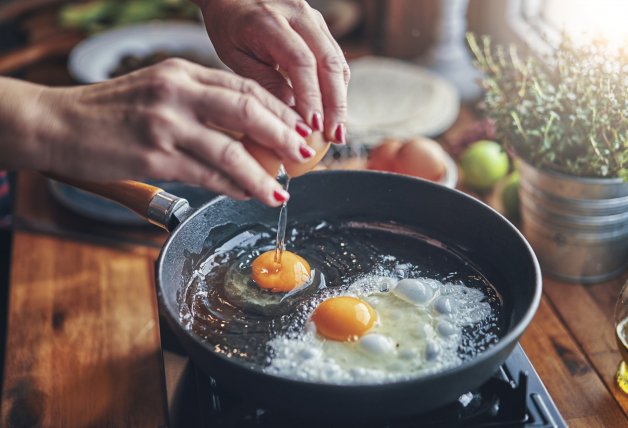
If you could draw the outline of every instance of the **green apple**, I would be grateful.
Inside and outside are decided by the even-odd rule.
[[[485,140],[481,140],[474,143],[465,150],[460,159],[461,167],[463,172],[465,184],[471,189],[480,192],[485,192],[491,189],[501,178],[505,176],[509,168],[509,159],[507,155],[499,144],[493,141]]]
[[[515,222],[519,221],[520,217],[519,185],[519,171],[514,171],[503,180],[503,187],[501,191],[501,199],[504,209],[507,218]]]

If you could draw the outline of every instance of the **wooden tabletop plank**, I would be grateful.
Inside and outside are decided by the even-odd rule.
[[[609,282],[593,285],[567,284],[547,279],[544,283],[544,290],[575,341],[584,352],[608,390],[622,408],[624,412],[628,414],[628,395],[619,389],[615,383],[615,373],[621,357],[617,348],[614,329],[614,310],[622,286],[626,279],[625,275]]]
[[[571,427],[628,427],[628,419],[617,403],[609,393],[604,383],[600,378],[588,359],[554,311],[546,296],[544,296],[534,319],[522,337],[521,342],[524,349],[564,418]]]
[[[14,240],[8,323],[8,333],[2,408],[2,427],[45,426],[58,427],[113,426],[156,427],[165,426],[166,417],[158,320],[152,276],[155,249],[137,247],[128,250],[114,249],[79,243],[52,237],[17,232]]]

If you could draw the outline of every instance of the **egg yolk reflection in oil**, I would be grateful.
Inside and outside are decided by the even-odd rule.
[[[288,292],[303,285],[309,281],[311,276],[311,270],[310,266],[306,260],[294,253],[284,250],[282,254],[279,262],[275,260],[275,249],[262,254],[255,259],[252,264],[252,280],[261,288],[266,289],[272,292]]]
[[[377,318],[377,313],[368,303],[358,298],[349,296],[341,296],[328,299],[319,304],[312,315],[312,320],[315,324],[317,333],[326,338],[339,341],[343,341],[356,340],[372,328]]]

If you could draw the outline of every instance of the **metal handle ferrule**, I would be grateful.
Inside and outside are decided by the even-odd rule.
[[[191,209],[190,205],[186,199],[178,197],[167,192],[163,191],[156,194],[150,201],[147,212],[147,218],[149,222],[170,231],[177,227],[183,220]]]

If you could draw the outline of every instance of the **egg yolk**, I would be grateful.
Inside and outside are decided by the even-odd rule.
[[[252,264],[252,278],[259,287],[270,290],[272,292],[288,292],[304,284],[310,280],[311,272],[310,266],[306,260],[294,253],[287,251],[283,251],[280,262],[275,261],[275,249],[262,254],[255,259]]]
[[[313,314],[311,319],[315,323],[317,331],[320,335],[326,338],[339,341],[355,340],[371,329],[376,320],[377,316],[375,310],[366,302],[358,298],[349,296],[332,297],[324,301],[318,305]]]

